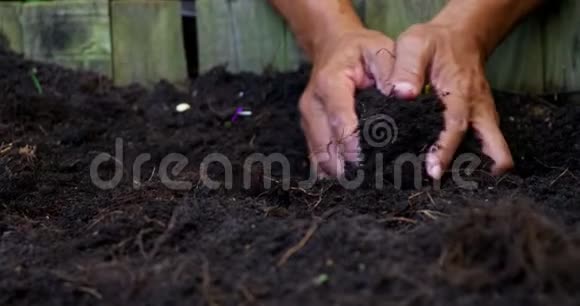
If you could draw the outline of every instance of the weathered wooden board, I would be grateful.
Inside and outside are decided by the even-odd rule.
[[[0,44],[6,46],[12,50],[19,53],[23,51],[22,34],[22,26],[20,22],[20,18],[22,10],[22,3],[16,2],[0,2]]]
[[[271,68],[282,70],[293,68],[296,53],[292,46],[292,42],[287,38],[288,32],[283,21],[266,1],[256,1],[238,0],[230,1],[198,0],[196,5],[198,29],[199,61],[201,71],[205,71],[217,65],[226,65],[230,71],[249,71],[260,72],[264,69]],[[288,58],[290,53],[293,58]]]
[[[92,70],[110,76],[112,71],[110,26],[108,1],[98,0],[72,0],[64,2],[36,2],[24,3],[22,11],[22,24],[23,50],[26,57],[38,60],[52,62],[72,68]]]
[[[546,91],[555,92],[580,91],[580,1],[576,0],[560,0],[553,3],[547,4],[545,11],[546,16],[543,31],[543,35],[545,50],[544,60],[545,70],[545,79]],[[535,65],[531,61],[528,65]],[[557,2],[563,2],[560,6]]]
[[[255,71],[267,68],[287,69],[288,60],[286,54],[285,24],[273,11],[272,7],[265,1],[238,1],[229,2],[232,27],[237,64],[236,69],[242,71]]]
[[[232,30],[233,24],[230,15],[231,10],[226,1],[201,0],[197,0],[196,5],[199,54],[199,68],[201,72],[207,71],[215,66],[223,65],[227,65],[228,69],[236,70],[238,66],[234,35]]]
[[[486,68],[488,78],[492,88],[508,91],[524,93],[543,93],[545,89],[544,80],[544,67],[543,63],[544,51],[541,20],[538,15],[532,15],[527,18],[519,25],[515,29],[494,52],[488,61]]]
[[[425,22],[431,19],[445,4],[448,0],[387,0],[366,0],[364,20],[368,27],[377,30],[381,31],[394,39],[403,32],[410,26],[416,23]]]
[[[184,81],[187,77],[187,69],[183,37],[181,14],[181,3],[177,0],[163,0],[135,1],[111,1],[111,28],[112,36],[114,76],[115,84],[124,85],[135,82],[150,84],[163,79],[173,82]]]
[[[307,58],[297,45],[293,35],[282,19],[269,4],[267,0],[197,0],[196,7],[197,14],[200,70],[205,72],[215,66],[224,65],[231,71],[248,71],[260,73],[267,69],[286,70],[296,69]],[[357,9],[361,14],[364,10],[364,0],[353,0]]]

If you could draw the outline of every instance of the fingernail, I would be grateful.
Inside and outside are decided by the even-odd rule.
[[[395,84],[394,88],[395,94],[396,92],[397,97],[404,99],[411,99],[416,97],[418,92],[416,88],[411,84],[407,82],[399,82]]]
[[[427,172],[429,176],[436,180],[440,180],[442,176],[443,173],[441,165],[439,159],[433,154],[428,154],[426,160],[426,164]]]
[[[442,176],[442,169],[440,165],[433,165],[435,166],[428,167],[427,170],[428,174],[434,179],[436,180],[440,180]]]
[[[359,145],[359,141],[357,137],[349,137],[349,138],[343,146],[343,156],[345,160],[349,162],[356,163],[360,162],[361,158],[361,149]]]

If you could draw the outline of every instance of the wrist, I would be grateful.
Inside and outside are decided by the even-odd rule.
[[[327,0],[269,0],[274,6],[285,18],[289,24],[298,42],[310,58],[312,60],[322,51],[329,42],[334,40],[345,33],[355,31],[364,26],[353,7],[351,0],[335,0],[331,1]]]
[[[472,37],[476,42],[479,50],[486,57],[490,55],[496,47],[519,20],[539,4],[541,0],[450,0],[445,8],[429,22],[432,24],[449,28],[461,34],[461,37]]]
[[[320,30],[312,32],[305,42],[301,44],[311,60],[314,62],[329,48],[333,48],[333,45],[345,35],[349,33],[360,31],[366,29],[362,23],[345,21],[337,25],[337,24],[332,25],[334,26],[319,27]]]

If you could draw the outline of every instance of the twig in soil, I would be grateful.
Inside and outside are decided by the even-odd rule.
[[[324,188],[320,191],[318,200],[313,204],[311,208],[312,210],[317,208],[319,206],[323,199],[323,196],[330,187],[326,187],[328,188]]]
[[[242,294],[248,303],[253,304],[256,302],[256,298],[244,284],[240,284],[239,287],[239,289]]]
[[[49,136],[49,133],[41,126],[43,125],[38,124],[38,127],[41,132],[46,136]]]
[[[4,144],[0,145],[0,156],[4,155],[5,154],[11,150],[13,146],[13,145],[14,144],[10,143],[5,145]]]
[[[436,206],[436,204],[433,198],[429,192],[426,192],[427,195],[429,199],[433,206]]]
[[[450,215],[443,213],[439,212],[430,210],[419,210],[417,212],[426,216],[434,220],[438,220],[440,216],[441,217],[447,217]]]
[[[313,220],[313,221],[309,228],[302,239],[295,245],[287,250],[280,259],[277,264],[278,268],[282,266],[287,262],[289,258],[302,249],[306,245],[313,235],[317,229],[319,225],[319,224],[317,220]]]
[[[211,293],[211,278],[208,259],[204,256],[202,256],[202,294],[208,305],[212,306],[216,306],[220,305],[215,301],[215,299]]]
[[[153,223],[161,227],[161,228],[165,228],[167,225],[163,222],[159,220],[153,218],[147,217],[149,216],[144,216],[144,220],[149,223]]]
[[[420,192],[410,195],[408,198],[408,200],[411,200],[424,194],[426,192],[422,191],[424,192]]]
[[[566,168],[563,172],[554,179],[549,185],[549,187],[551,187],[559,180],[565,175],[569,172],[569,168]]]
[[[83,286],[79,286],[81,287],[77,287],[77,290],[88,294],[94,297],[99,300],[102,300],[103,297],[102,296],[98,291],[97,289],[89,287]]]
[[[249,145],[251,149],[254,149],[255,147],[255,143],[254,143],[256,138],[256,134],[253,134],[252,138],[250,140]]]
[[[176,205],[173,210],[172,215],[166,229],[156,240],[154,244],[154,246],[152,250],[148,255],[148,259],[154,258],[157,254],[162,245],[170,238],[176,226],[178,217],[178,205]]]
[[[103,215],[99,217],[94,221],[87,227],[87,230],[90,230],[98,224],[108,217],[115,215],[122,215],[123,213],[123,211],[117,210]]]
[[[102,300],[103,296],[99,293],[97,289],[87,286],[84,284],[81,285],[80,283],[87,283],[81,279],[78,279],[61,271],[55,271],[57,270],[49,272],[54,276],[61,280],[74,286],[76,290],[90,295],[99,300]]]
[[[150,182],[153,178],[156,172],[156,168],[155,166],[150,176],[147,181],[148,182]]]
[[[144,246],[143,240],[143,236],[153,231],[153,229],[149,229],[151,228],[147,229],[142,229],[138,234],[136,239],[136,243],[142,255],[145,259],[149,259],[150,258],[150,254],[147,253]]]
[[[379,223],[399,222],[404,222],[413,224],[417,224],[418,222],[415,220],[409,218],[403,217],[390,217],[386,218],[379,220]]]

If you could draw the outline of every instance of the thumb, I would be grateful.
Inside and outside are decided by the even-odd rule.
[[[383,37],[378,44],[375,45],[371,48],[366,49],[363,54],[367,72],[370,73],[375,81],[377,89],[387,96],[391,94],[392,88],[392,84],[389,83],[389,78],[391,75],[395,60],[394,43],[388,37]]]
[[[403,34],[396,44],[396,53],[397,57],[395,61],[393,72],[388,83],[392,84],[392,90],[397,97],[404,99],[411,99],[415,98],[420,94],[425,83],[425,76],[430,59],[430,49],[427,44],[422,38],[418,37],[413,33],[409,34]]]

